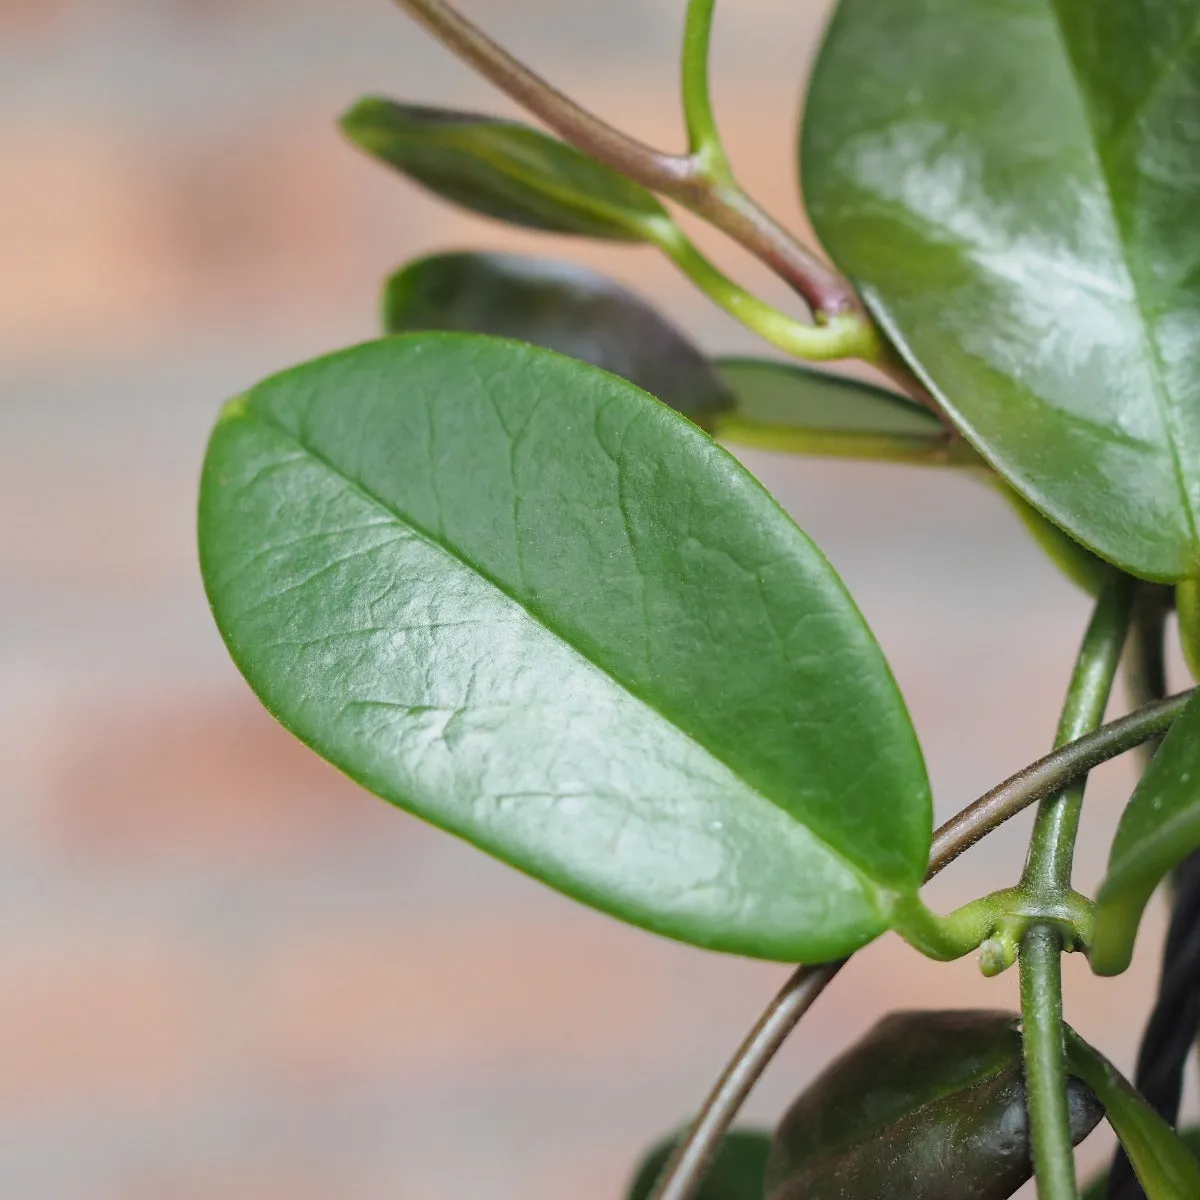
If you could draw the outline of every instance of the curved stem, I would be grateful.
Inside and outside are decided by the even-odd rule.
[[[711,31],[716,0],[689,0],[685,23],[682,57],[682,90],[683,106],[691,157],[704,164],[709,177],[732,177],[717,128],[710,97],[709,66]]]
[[[796,321],[736,285],[708,260],[672,220],[646,222],[643,228],[647,237],[670,257],[697,287],[737,320],[769,343],[796,357],[812,361],[857,357],[871,360],[877,357],[880,348],[873,327],[863,321],[845,314],[820,324],[805,324]]]
[[[1101,724],[1128,632],[1136,583],[1131,577],[1115,572],[1099,597],[1081,647],[1054,743],[1059,747],[1096,729]],[[1077,781],[1061,795],[1042,802],[1034,828],[1021,886],[1032,893],[1059,896],[1070,889],[1072,864],[1086,778]]]
[[[1066,1088],[1066,1071],[1062,1016],[1061,954],[1064,949],[1061,932],[1051,924],[1032,924],[1020,942],[1019,959],[1025,1069],[1033,1157],[1040,1200],[1075,1200],[1077,1192]],[[1101,723],[1129,629],[1136,584],[1132,578],[1115,572],[1101,592],[1080,649],[1055,739],[1058,747],[1096,728]],[[1041,802],[1019,890],[1039,900],[1050,903],[1069,894],[1076,837],[1087,776],[1082,776],[1061,794]]]
[[[844,315],[870,328],[872,344],[878,339],[851,284],[836,270],[796,240],[725,176],[711,174],[709,160],[703,155],[665,153],[624,134],[585,109],[529,69],[459,13],[447,0],[395,0],[459,57],[575,147],[646,187],[673,199],[711,223],[770,267],[803,297],[820,320]],[[704,4],[697,4],[694,29],[698,43],[706,43]],[[912,378],[910,387],[920,387]]]
[[[697,1117],[664,1168],[650,1200],[689,1200],[699,1187],[723,1137],[758,1079],[796,1024],[845,963],[798,967],[724,1068]],[[1061,789],[1069,780],[1167,730],[1193,695],[1189,691],[1110,723],[1093,734],[1044,757],[985,794],[938,829],[934,835],[926,880],[931,879],[993,829],[1040,799]]]
[[[650,1200],[688,1200],[705,1176],[724,1134],[764,1070],[804,1014],[848,960],[818,966],[797,968],[780,990],[733,1055],[689,1130],[665,1165]]]
[[[1077,1192],[1066,1088],[1067,1078],[1062,1013],[1061,958],[1062,944],[1059,934],[1049,925],[1037,925],[1028,930],[1021,942],[1019,958],[1022,1029],[1028,1113],[1039,1200],[1076,1200]]]
[[[993,830],[1029,806],[1052,796],[1095,767],[1165,733],[1195,693],[1194,688],[1128,714],[1048,754],[996,786],[947,821],[935,834],[929,872],[931,877]]]
[[[591,113],[528,68],[444,0],[395,0],[449,49],[489,81],[573,145],[647,187],[670,195],[671,189],[687,185],[695,172],[689,156],[665,153],[628,136]]]

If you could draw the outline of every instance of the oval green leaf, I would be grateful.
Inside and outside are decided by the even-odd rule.
[[[377,97],[362,98],[340,120],[341,129],[355,145],[447,200],[478,213],[521,226],[553,232],[624,241],[644,241],[647,224],[671,219],[653,194],[563,142],[525,125],[476,114],[400,103]]]
[[[969,439],[1029,502],[1102,557],[1140,576],[1171,581],[1195,575],[1200,561],[1200,222],[1200,143],[1194,118],[1200,63],[1195,0],[1018,0],[841,0],[812,79],[801,144],[803,187],[814,226],[837,264],[856,281],[873,313]]]
[[[1105,1115],[1125,1150],[1147,1200],[1193,1200],[1200,1195],[1200,1165],[1183,1140],[1104,1057],[1070,1029],[1065,1028],[1068,1067],[1072,1074],[1086,1082],[1104,1107]]]
[[[818,961],[841,956],[883,931],[893,899],[919,887],[931,839],[931,804],[923,761],[903,703],[877,644],[828,562],[739,463],[695,426],[623,379],[536,347],[460,334],[411,334],[361,346],[273,377],[227,407],[207,449],[200,499],[200,561],[215,618],[235,660],[268,709],[305,742],[366,787],[578,899],[639,925],[698,945],[772,959]]]
[[[1109,1173],[1105,1172],[1091,1180],[1083,1191],[1082,1200],[1107,1200],[1108,1192]],[[1200,1128],[1192,1128],[1178,1132],[1178,1136],[1187,1148],[1194,1158],[1200,1159]]]
[[[763,1200],[763,1185],[764,1171],[771,1144],[771,1134],[754,1130],[732,1130],[722,1139],[709,1171],[694,1194],[694,1200]],[[648,1153],[639,1167],[626,1200],[647,1200],[678,1142],[678,1136],[661,1142]]]
[[[408,264],[387,281],[383,303],[384,327],[392,333],[426,330],[473,332],[514,338],[547,348],[623,376],[704,427],[710,427],[713,416],[732,405],[730,389],[697,348],[642,299],[599,274],[577,265],[508,254],[453,253],[428,256]]]
[[[1096,925],[1090,955],[1092,968],[1101,975],[1117,974],[1128,968],[1144,908],[1157,886],[1178,863],[1200,847],[1200,696],[1194,696],[1172,726],[1139,782],[1120,820],[1111,851],[1107,873],[1097,897]]]
[[[789,1109],[776,1133],[765,1177],[767,1200],[841,1200],[847,1196],[885,1197],[889,1200],[1005,1200],[1032,1174],[1018,1016],[988,1011],[899,1012],[883,1019],[858,1043],[834,1062]],[[1103,1113],[1085,1086],[1071,1079],[1069,1102],[1073,1140],[1081,1142]]]

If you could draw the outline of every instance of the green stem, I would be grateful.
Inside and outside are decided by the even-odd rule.
[[[1062,1017],[1061,956],[1064,947],[1061,933],[1053,924],[1032,924],[1022,938],[1019,955],[1025,1066],[1031,1136],[1039,1200],[1075,1200],[1077,1194],[1067,1101]],[[1076,661],[1055,741],[1056,748],[1095,730],[1101,723],[1129,629],[1136,584],[1131,577],[1114,572],[1100,593]],[[1075,842],[1086,781],[1085,775],[1060,794],[1040,803],[1026,864],[1019,889],[1037,902],[1054,903],[1069,895]]]
[[[1136,584],[1131,577],[1115,572],[1100,594],[1080,650],[1055,739],[1056,749],[1093,731],[1101,724],[1129,627]],[[1057,796],[1042,802],[1037,815],[1021,886],[1035,895],[1060,896],[1070,889],[1072,864],[1086,776]]]
[[[873,362],[881,352],[881,345],[873,326],[862,317],[847,312],[810,326],[795,320],[742,289],[710,262],[673,221],[664,219],[644,222],[642,229],[645,236],[667,254],[700,289],[739,322],[771,344],[795,357],[811,361],[857,357]]]
[[[709,178],[731,181],[732,176],[718,131],[710,97],[709,58],[712,23],[716,0],[689,0],[684,30],[682,60],[682,91],[684,114],[688,134],[690,154]]]
[[[1067,1102],[1067,1084],[1062,1013],[1061,959],[1062,944],[1059,935],[1051,926],[1037,925],[1027,931],[1021,943],[1019,963],[1025,1075],[1029,1120],[1039,1200],[1076,1200],[1077,1190]]]
[[[699,1114],[671,1157],[652,1193],[652,1200],[692,1200],[722,1139],[745,1099],[797,1022],[846,961],[823,966],[797,968],[726,1066]],[[935,831],[926,880],[931,879],[988,833],[1035,801],[1060,789],[1071,778],[1169,728],[1193,694],[1188,692],[1119,719],[1079,742],[1048,755],[992,789]]]
[[[1144,584],[1139,587],[1133,610],[1133,624],[1125,653],[1124,672],[1130,707],[1136,709],[1160,700],[1168,693],[1165,658],[1165,623],[1173,599],[1171,589],[1157,584]],[[1155,738],[1143,744],[1139,752],[1140,766],[1144,770],[1160,744],[1162,738]]]

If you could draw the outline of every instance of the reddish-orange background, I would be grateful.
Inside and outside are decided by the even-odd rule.
[[[408,256],[435,248],[486,245],[573,256],[606,269],[674,310],[684,327],[716,350],[754,344],[648,251],[533,237],[446,209],[353,153],[336,136],[332,117],[362,90],[480,108],[507,108],[385,0],[0,0],[0,1194],[40,1200],[462,1200],[615,1200],[641,1147],[684,1117],[784,973],[780,968],[710,956],[621,927],[564,900],[358,791],[299,747],[260,712],[228,661],[207,616],[193,551],[193,495],[207,428],[221,402],[272,369],[373,334],[379,279]],[[957,476],[743,455],[823,547],[856,593],[894,665],[923,737],[942,816],[1046,748],[1087,604],[1041,558],[993,495]],[[678,143],[673,57],[683,0],[474,0],[467,9],[589,104],[651,141]],[[718,18],[717,103],[743,179],[775,213],[801,229],[792,164],[798,89],[827,5],[821,0],[729,0]],[[970,961],[938,968],[888,937],[864,953],[820,1003],[750,1104],[749,1116],[766,1122],[819,1065],[887,1008],[1014,1004],[1015,979],[983,980]],[[1138,965],[1142,975],[1098,982],[1076,961],[1067,970],[1068,1017],[1128,1066],[1152,984],[1162,919],[1156,909]],[[1017,822],[941,880],[933,895],[945,907],[1016,876],[1025,826]],[[1129,775],[1120,767],[1101,773],[1089,800],[1078,881],[1095,883]],[[763,277],[735,254],[726,265],[756,284]]]

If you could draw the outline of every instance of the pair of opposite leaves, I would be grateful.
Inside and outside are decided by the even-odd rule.
[[[912,728],[878,649],[827,562],[736,464],[699,433],[636,390],[582,366],[510,344],[430,336],[357,349],[271,380],[228,408],[209,448],[201,510],[201,555],[214,611],[235,657],[269,708],[304,739],[367,786],[572,894],[637,923],[705,946],[788,960],[836,957],[886,928],[889,905],[919,885],[930,841],[929,791]],[[446,194],[506,217],[528,212],[529,179],[495,167],[497,160],[430,135],[462,132],[463,120],[423,116],[405,169]],[[581,195],[585,219],[570,231],[628,237],[658,212],[595,174],[604,170],[528,129],[508,135],[507,158],[551,176],[550,201]],[[865,36],[856,24],[872,4],[844,4],[823,61]],[[1004,470],[1005,460],[982,438],[980,447]],[[821,111],[822,69],[811,102]],[[542,211],[527,223],[557,227]]]
[[[792,1104],[773,1136],[744,1130],[728,1135],[696,1200],[878,1200],[1006,1200],[1032,1175],[1018,1016],[997,1012],[899,1012],[883,1019],[867,1036],[840,1057]],[[1186,1200],[1200,1194],[1200,1167],[1170,1129],[1096,1051],[1067,1030],[1071,1135],[1077,1145],[1105,1114],[1122,1141],[1149,1200]],[[673,1146],[670,1142],[652,1151],[638,1172],[628,1200],[646,1200]]]

